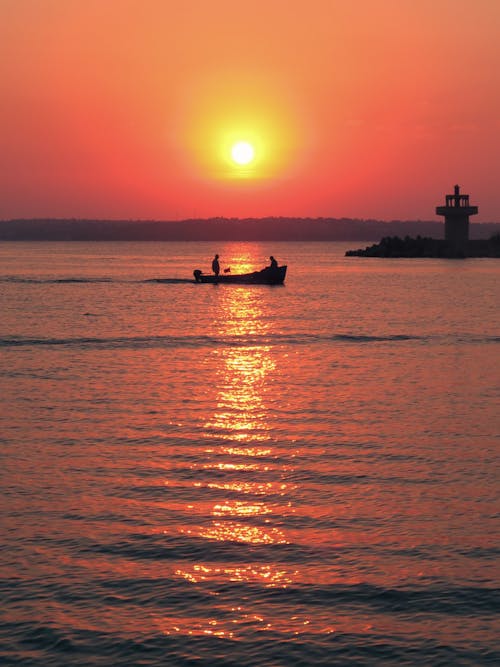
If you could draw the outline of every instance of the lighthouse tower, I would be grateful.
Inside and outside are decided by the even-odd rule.
[[[478,206],[469,206],[469,195],[460,194],[460,189],[459,185],[455,185],[454,190],[454,194],[446,195],[446,205],[436,207],[436,214],[445,217],[445,240],[448,250],[452,256],[459,257],[465,257],[467,254],[467,249],[469,237],[469,216],[474,215],[478,213]]]

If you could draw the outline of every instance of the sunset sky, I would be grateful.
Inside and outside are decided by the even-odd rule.
[[[166,219],[220,216],[316,216],[394,219],[435,219],[434,209],[458,182],[480,208],[476,221],[500,221],[500,0],[101,0],[0,0],[0,218],[33,217],[151,218]],[[240,165],[231,152],[237,142],[246,142],[240,156],[249,163]]]

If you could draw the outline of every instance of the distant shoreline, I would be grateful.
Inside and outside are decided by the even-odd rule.
[[[442,239],[444,235],[444,224],[437,221],[382,221],[373,219],[268,217],[264,218],[226,218],[190,219],[179,221],[129,220],[45,219],[24,219],[0,220],[0,241],[150,241],[271,242],[299,241],[304,242],[339,241],[352,242],[375,241],[388,236],[421,236]],[[470,224],[470,237],[477,240],[486,239],[500,232],[500,221]]]

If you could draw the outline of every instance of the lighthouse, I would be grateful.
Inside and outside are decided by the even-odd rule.
[[[436,207],[436,214],[445,217],[445,240],[448,251],[452,257],[463,257],[467,256],[468,243],[469,239],[469,216],[474,215],[478,213],[478,207],[469,205],[469,195],[460,194],[460,189],[459,185],[455,185],[453,194],[446,195],[446,205]]]

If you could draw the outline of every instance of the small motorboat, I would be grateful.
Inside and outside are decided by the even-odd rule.
[[[284,265],[275,268],[267,267],[259,271],[243,274],[234,274],[226,273],[217,276],[213,274],[205,274],[200,270],[196,268],[193,272],[194,278],[196,283],[227,284],[257,284],[274,285],[283,284],[288,266]]]

